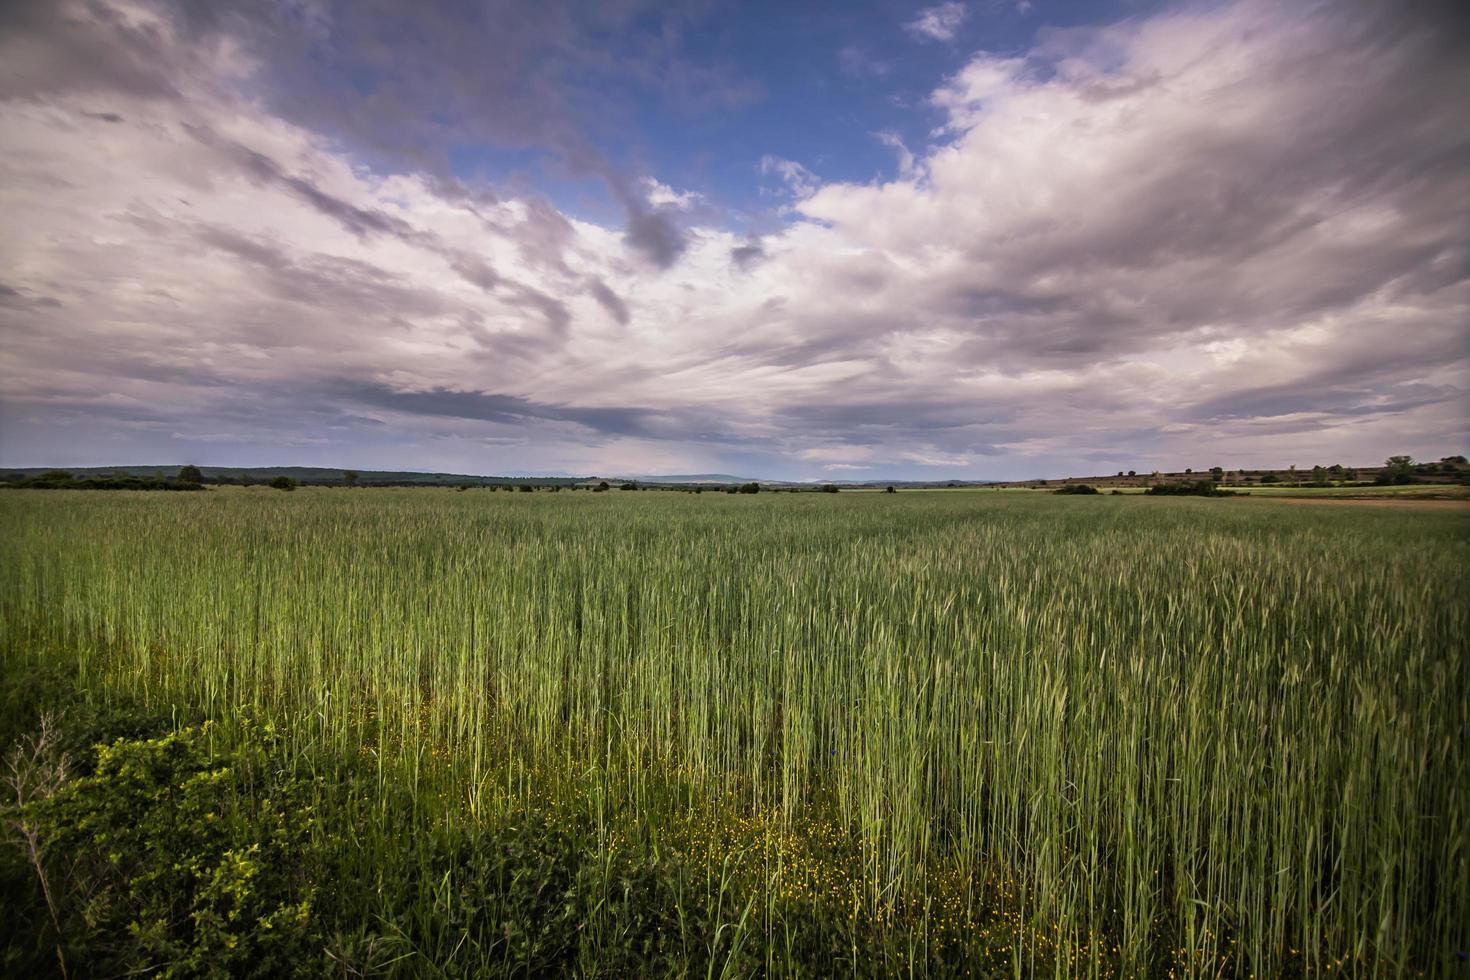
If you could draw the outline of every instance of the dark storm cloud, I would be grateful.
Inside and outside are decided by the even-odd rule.
[[[247,237],[224,228],[204,226],[178,231],[189,234],[201,245],[221,251],[247,262],[261,274],[257,281],[264,294],[317,309],[330,316],[382,316],[392,319],[445,313],[453,309],[441,293],[410,287],[403,279],[375,265],[337,256],[295,254],[279,243]]]
[[[541,403],[521,397],[502,394],[436,389],[422,391],[400,390],[384,385],[368,382],[342,382],[335,387],[334,393],[352,402],[394,412],[518,425],[527,421],[571,422],[604,435],[648,435],[656,430],[653,413],[645,409],[625,407],[572,407]]]
[[[56,2],[20,2],[0,4],[0,98],[38,99],[73,92],[118,94],[144,100],[177,98],[180,93],[174,84],[178,65],[164,53],[195,57],[191,52],[173,52],[155,27],[131,25],[122,13],[106,5]]]
[[[757,238],[731,249],[730,254],[732,263],[741,270],[745,270],[757,264],[765,258],[766,254],[761,241]]]
[[[588,291],[599,304],[621,325],[626,326],[630,321],[630,312],[625,302],[600,279],[592,278],[588,283]]]
[[[1192,416],[1205,421],[1277,418],[1283,416],[1318,413],[1347,417],[1401,413],[1419,407],[1463,399],[1464,393],[1454,389],[1418,384],[1380,386],[1372,389],[1350,389],[1325,386],[1292,384],[1272,386],[1235,392],[1194,407]]]
[[[224,155],[253,180],[260,184],[274,184],[284,188],[322,214],[336,221],[355,236],[364,237],[376,234],[388,235],[411,240],[416,238],[416,231],[405,222],[384,212],[360,208],[328,193],[306,178],[288,173],[278,162],[266,155],[234,141],[223,139],[207,127],[186,125],[185,129],[192,138]]]
[[[681,256],[687,247],[687,240],[671,213],[629,201],[628,205],[628,226],[624,237],[627,243],[659,268],[667,268]]]

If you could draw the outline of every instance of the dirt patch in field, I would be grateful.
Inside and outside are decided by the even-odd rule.
[[[1418,509],[1444,509],[1470,511],[1470,499],[1399,498],[1343,497],[1251,496],[1247,498],[1259,502],[1286,503],[1308,505],[1351,506],[1350,505]]]

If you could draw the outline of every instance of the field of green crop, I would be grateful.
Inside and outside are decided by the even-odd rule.
[[[311,975],[894,975],[1105,976],[1460,975],[1470,938],[1470,520],[1458,513],[1114,496],[1087,498],[976,492],[873,494],[490,493],[430,490],[229,489],[199,494],[7,492],[0,502],[0,646],[8,733],[33,732],[44,707],[72,752],[73,782],[29,791],[42,802],[10,813],[12,827],[62,827],[11,862],[6,888],[33,903],[7,963],[151,965],[218,941],[219,956],[284,935],[291,967]],[[197,798],[209,831],[168,823],[206,862],[116,856],[156,818],[182,822]],[[105,888],[66,865],[93,847]],[[150,899],[150,875],[167,864],[175,894]],[[67,728],[116,743],[100,755]],[[104,794],[130,792],[124,819]],[[172,764],[194,782],[169,785]]]

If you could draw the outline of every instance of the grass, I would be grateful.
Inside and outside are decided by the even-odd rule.
[[[1256,496],[1344,497],[1355,498],[1412,499],[1470,499],[1470,487],[1453,484],[1419,484],[1421,485],[1379,486],[1298,487],[1277,485],[1267,486],[1230,486],[1229,489]]]
[[[1470,941],[1470,766],[1468,523],[1459,513],[1232,505],[1230,501],[1005,494],[506,494],[304,488],[292,494],[246,488],[191,495],[13,492],[0,499],[0,646],[8,676],[63,675],[76,716],[126,703],[184,722],[208,718],[210,751],[239,752],[272,731],[269,773],[309,773],[313,857],[344,883],[319,929],[334,956],[380,957],[386,972],[531,972],[536,959],[506,960],[512,930],[562,921],[537,903],[513,905],[518,870],[483,877],[461,853],[479,833],[503,863],[509,826],[537,825],[527,860],[569,897],[556,970],[690,974],[1208,976],[1449,973]],[[490,894],[503,903],[468,919],[453,910]]]

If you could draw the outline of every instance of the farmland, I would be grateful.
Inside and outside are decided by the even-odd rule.
[[[483,491],[228,488],[191,494],[9,492],[0,501],[0,635],[7,739],[31,738],[21,761],[43,775],[67,750],[71,769],[9,818],[56,843],[7,857],[5,888],[27,923],[5,947],[9,968],[209,962],[343,975],[629,974],[1229,976],[1450,974],[1470,942],[1470,588],[1470,523],[1461,512],[1297,507],[1285,503],[961,491],[887,494],[490,493]],[[192,863],[131,857],[118,840],[155,848],[158,840],[191,842]]]

